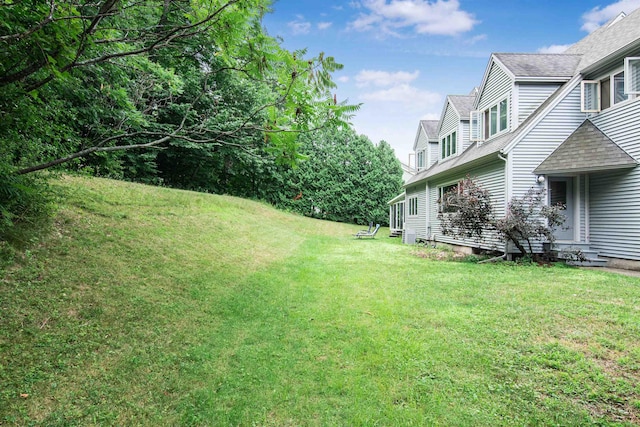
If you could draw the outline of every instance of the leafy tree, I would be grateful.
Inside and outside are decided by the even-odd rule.
[[[376,146],[365,136],[356,134],[351,127],[323,129],[322,131],[308,134],[301,138],[301,150],[310,159],[301,163],[297,168],[283,172],[282,185],[283,191],[276,195],[275,204],[309,216],[344,222],[352,222],[363,224],[373,221],[382,224],[388,223],[388,209],[386,203],[400,191],[402,182],[402,169],[390,146],[385,141]]]
[[[18,1],[0,0],[0,170],[9,191],[0,194],[0,207],[14,206],[4,194],[24,194],[25,187],[12,177],[62,165],[69,169],[82,169],[90,173],[155,183],[165,180],[177,186],[210,190],[218,177],[206,170],[224,160],[223,173],[240,175],[250,169],[227,166],[257,164],[271,168],[275,163],[290,165],[300,162],[298,135],[316,129],[344,124],[359,107],[337,102],[331,91],[335,86],[330,75],[342,67],[333,57],[322,54],[309,58],[306,51],[289,52],[261,28],[261,17],[268,11],[271,0],[168,0],[149,2],[126,0],[26,0]],[[15,213],[6,209],[1,222],[14,223]]]
[[[26,141],[31,156],[18,155],[15,164],[20,175],[67,162],[93,153],[162,146],[177,140],[198,144],[234,145],[234,139],[247,128],[263,132],[277,161],[294,164],[298,159],[296,135],[330,123],[340,123],[358,108],[334,102],[329,90],[335,86],[330,74],[341,67],[332,57],[321,54],[314,58],[306,58],[306,51],[288,52],[261,29],[260,18],[268,10],[269,0],[239,0],[139,2],[120,0],[105,0],[87,3],[76,0],[46,1],[5,2],[0,9],[0,21],[4,24],[0,33],[0,87],[8,96],[0,96],[0,105],[8,119],[25,119],[56,101],[76,114],[82,104],[87,110],[79,123],[58,116],[49,122],[62,128],[52,130],[43,142]],[[217,74],[235,72],[248,81],[259,82],[268,88],[262,104],[221,126],[220,113],[233,111],[233,106],[226,104],[214,109],[203,108],[218,99],[213,83]],[[53,90],[44,90],[53,81],[58,83]],[[184,63],[188,63],[189,73],[182,74]],[[43,145],[57,148],[49,153]]]
[[[440,202],[442,207],[438,216],[441,222],[441,229],[444,235],[449,235],[458,238],[473,238],[478,241],[482,240],[486,232],[493,231],[497,233],[500,238],[507,242],[512,242],[522,255],[534,256],[534,242],[538,241],[551,243],[555,241],[554,230],[564,224],[566,218],[562,213],[562,205],[548,206],[545,202],[545,191],[531,188],[522,197],[513,197],[508,205],[505,217],[497,219],[494,215],[489,192],[467,176],[453,188],[444,194]]]

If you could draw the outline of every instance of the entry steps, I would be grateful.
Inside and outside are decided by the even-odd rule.
[[[557,253],[558,259],[564,259],[567,265],[590,267],[605,267],[607,264],[607,260],[599,258],[598,252],[591,249],[589,244],[579,243],[555,243],[552,250]],[[577,260],[575,254],[580,253],[587,259],[583,261]]]

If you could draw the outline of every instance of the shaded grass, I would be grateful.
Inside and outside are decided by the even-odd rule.
[[[358,228],[284,214],[261,204],[242,200],[93,179],[67,178],[56,185],[63,193],[57,233],[19,266],[5,272],[0,291],[0,422],[10,425],[387,425],[636,425],[640,411],[639,371],[640,367],[640,280],[618,275],[560,267],[549,268],[440,262],[416,257],[413,249],[386,237],[383,229],[375,240],[354,240],[350,235]]]

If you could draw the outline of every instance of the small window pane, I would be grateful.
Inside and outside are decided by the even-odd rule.
[[[498,115],[498,106],[496,105],[490,109],[490,135],[494,135],[497,131]]]
[[[453,132],[451,136],[451,154],[456,154],[457,149],[456,132]]]
[[[601,80],[600,84],[601,94],[601,110],[608,109],[611,105],[611,86],[610,77],[605,79]]]
[[[472,111],[470,114],[470,141],[476,141],[480,140],[481,130],[480,118],[481,118],[479,111]]]
[[[630,94],[640,94],[640,57],[631,57],[629,58],[625,58],[625,93]]]
[[[599,107],[600,103],[599,97],[600,93],[599,88],[599,82],[595,81],[584,81],[581,83],[582,111],[585,112],[596,112],[600,111]]]
[[[624,101],[628,99],[628,94],[625,93],[624,78],[624,72],[618,74],[614,76],[614,104]]]
[[[507,129],[507,101],[506,99],[502,101],[501,101],[499,106],[500,112],[500,125],[499,130],[502,131],[506,129]]]

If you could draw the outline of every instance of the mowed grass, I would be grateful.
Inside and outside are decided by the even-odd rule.
[[[0,425],[76,425],[349,426],[635,425],[640,421],[640,279],[609,273],[562,267],[484,265],[430,260],[415,253],[424,249],[402,245],[382,228],[375,240],[355,240],[351,235],[361,227],[315,220],[279,212],[265,205],[241,199],[170,190],[106,180],[66,177],[55,184],[61,195],[55,233],[44,244],[26,253],[21,263],[2,273],[0,285]]]

